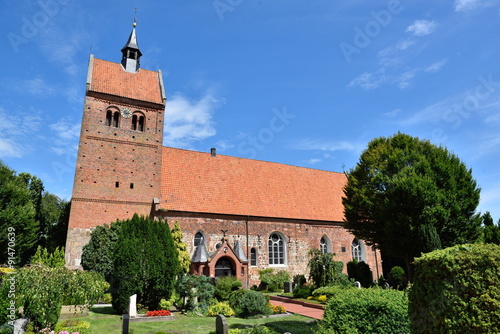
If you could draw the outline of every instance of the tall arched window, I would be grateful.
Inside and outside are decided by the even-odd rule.
[[[257,266],[257,250],[255,248],[251,248],[250,253],[250,265],[253,266]]]
[[[331,249],[330,244],[328,237],[324,236],[323,236],[320,241],[320,250],[322,254],[331,253]]]
[[[197,232],[195,235],[194,240],[194,246],[195,248],[199,246],[200,244],[204,244],[204,236],[201,232]]]
[[[363,243],[357,239],[354,239],[352,243],[352,251],[353,259],[358,260],[356,261],[360,262],[365,260],[364,247]]]
[[[272,233],[268,239],[269,261],[269,265],[285,265],[285,244],[282,236],[276,233]]]
[[[107,126],[111,126],[112,122],[112,112],[111,110],[107,110],[106,117],[106,121],[105,125]]]
[[[117,111],[115,111],[113,115],[113,127],[119,127],[119,125],[120,113]]]
[[[145,128],[145,116],[139,113],[134,113],[132,117],[132,120],[131,129],[143,132]]]

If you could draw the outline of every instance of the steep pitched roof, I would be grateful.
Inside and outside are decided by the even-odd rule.
[[[209,153],[198,152],[167,147],[163,147],[161,192],[162,196],[161,208],[169,210],[194,212],[228,214],[280,218],[331,221],[340,222],[344,219],[342,202],[343,188],[347,182],[344,174],[262,161],[219,155],[214,157]]]
[[[132,99],[160,104],[164,104],[161,85],[160,73],[143,69],[139,69],[138,73],[130,73],[125,71],[121,64],[95,58],[91,58],[92,60],[90,66],[93,66],[91,76],[89,91],[113,95]]]

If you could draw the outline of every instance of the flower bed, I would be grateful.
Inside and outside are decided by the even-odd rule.
[[[158,310],[154,311],[150,311],[146,313],[146,317],[164,316],[171,316],[171,312],[167,310]]]

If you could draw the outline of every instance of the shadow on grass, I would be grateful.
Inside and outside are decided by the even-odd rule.
[[[99,314],[114,315],[120,315],[110,306],[107,306],[103,307],[95,307],[91,308],[91,312]]]

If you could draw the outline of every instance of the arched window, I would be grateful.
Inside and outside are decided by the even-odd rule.
[[[199,246],[200,244],[204,244],[204,236],[201,232],[197,232],[195,235],[194,240],[194,246],[195,248]]]
[[[255,248],[251,248],[250,253],[250,265],[253,266],[257,266],[257,250]]]
[[[132,115],[132,120],[131,129],[143,132],[145,128],[145,116],[139,113],[134,113],[133,117]]]
[[[120,113],[117,111],[116,110],[113,114],[113,127],[119,127],[119,125]]]
[[[269,236],[268,242],[269,258],[269,265],[285,265],[285,244],[282,236],[276,233],[274,233]]]
[[[107,126],[111,126],[112,122],[112,112],[111,110],[107,110],[106,117],[106,121],[105,125]]]
[[[352,243],[352,251],[353,259],[358,260],[356,261],[360,262],[365,260],[364,247],[363,242],[357,239],[354,239]]]
[[[327,236],[323,236],[320,241],[320,250],[322,254],[331,253],[331,249],[330,242]]]

